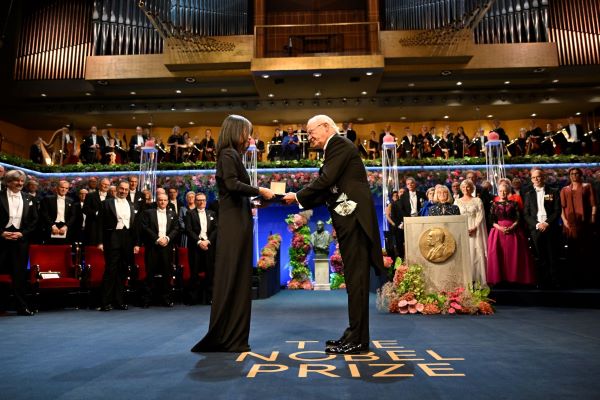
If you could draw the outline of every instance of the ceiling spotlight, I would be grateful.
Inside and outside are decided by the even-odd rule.
[[[576,112],[575,115],[577,116],[581,115],[581,112]]]
[[[487,118],[493,118],[493,116],[494,115],[491,114],[487,115]]]
[[[532,113],[531,116],[531,117],[535,117],[538,115],[536,113]]]
[[[193,77],[186,77],[185,80],[186,83],[191,84],[196,82],[196,79]]]
[[[509,85],[511,82],[508,80],[504,82],[505,85]]]
[[[415,85],[415,83],[411,83],[413,82],[409,83],[408,82],[408,87],[414,87]]]
[[[552,83],[558,83],[559,81],[559,79],[556,79],[552,80]]]
[[[46,97],[47,95],[45,93],[41,93],[41,97]]]
[[[401,120],[406,120],[406,117],[405,116],[401,116]]]
[[[441,70],[441,75],[444,76],[450,76],[452,73],[452,71],[448,70],[443,70],[442,72]]]
[[[86,92],[85,94],[86,96],[90,96],[93,95],[89,92]]]
[[[342,102],[345,103],[347,102],[347,98],[342,98]]]
[[[449,117],[450,116],[446,115],[442,118],[447,119],[449,119]]]
[[[273,93],[269,93],[268,96],[269,98],[273,98],[275,95]]]
[[[267,79],[271,76],[268,74],[262,74],[261,77],[265,79]]]
[[[358,116],[357,121],[362,121],[365,119],[363,117],[359,117]]]
[[[174,92],[176,92],[176,94],[181,94],[182,92],[182,91],[178,89]]]
[[[456,84],[457,86],[461,86],[463,83],[460,81],[459,80]]]
[[[318,72],[316,72],[312,74],[314,76],[312,77],[318,78],[322,76],[322,73]]]
[[[110,123],[106,123],[107,128],[108,127],[112,127],[112,124]]]
[[[190,120],[189,125],[194,125],[195,124],[192,120],[191,122]]]
[[[133,115],[132,120],[135,120],[137,118],[134,116]]]
[[[317,97],[321,96],[321,92],[319,91],[318,91],[314,93],[314,96]]]
[[[229,92],[228,91],[228,89],[226,88],[222,88],[219,90],[223,93]]]
[[[366,91],[362,91],[361,94],[362,95],[367,95],[367,92]]]
[[[152,122],[148,122],[147,125],[149,126],[153,126],[153,123]]]
[[[171,107],[171,111],[176,111],[176,108],[175,107]]]
[[[277,123],[279,123],[279,120],[275,119],[271,121],[276,124]]]
[[[131,103],[130,106],[131,107],[136,107],[136,104],[135,103]]]
[[[190,111],[190,108],[185,108],[185,111]]]
[[[366,76],[372,76],[373,74],[373,72],[372,71],[368,71],[367,73],[366,71]]]

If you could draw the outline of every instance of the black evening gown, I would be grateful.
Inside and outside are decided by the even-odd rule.
[[[240,154],[232,148],[222,149],[218,157],[216,175],[219,197],[219,220],[217,235],[214,283],[209,330],[205,337],[192,348],[191,352],[242,352],[251,350],[248,343],[250,329],[251,305],[253,222],[249,197],[258,195],[258,189],[250,185],[250,178],[242,163]]]

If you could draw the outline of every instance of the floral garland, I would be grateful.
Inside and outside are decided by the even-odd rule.
[[[330,268],[331,272],[330,277],[330,288],[333,290],[338,289],[342,289],[346,288],[344,273],[344,266],[342,258],[339,249],[339,242],[336,246],[334,253],[330,257]]]
[[[291,244],[289,251],[289,260],[291,271],[291,279],[287,284],[288,289],[297,289],[312,290],[313,286],[311,280],[311,273],[307,264],[307,255],[311,248],[310,235],[310,228],[307,226],[308,218],[304,212],[297,214],[289,214],[285,221],[288,225],[288,230],[293,233]]]
[[[279,250],[282,238],[280,234],[273,234],[268,237],[267,244],[263,247],[261,251],[261,255],[257,263],[257,268],[261,271],[267,270],[275,266],[275,258]]]
[[[421,265],[415,264],[409,266],[402,263],[401,259],[397,258],[393,270],[393,281],[385,283],[377,292],[377,310],[403,314],[480,314],[489,315],[495,313],[491,305],[492,300],[488,298],[490,292],[489,288],[476,285],[466,288],[460,287],[451,292],[425,293],[423,269]]]

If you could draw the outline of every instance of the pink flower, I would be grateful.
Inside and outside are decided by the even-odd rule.
[[[449,314],[455,314],[456,312],[454,308],[449,308],[448,311]]]

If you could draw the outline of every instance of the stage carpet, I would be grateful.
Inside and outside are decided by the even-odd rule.
[[[402,316],[376,312],[375,297],[371,295],[371,330],[373,355],[357,357],[328,357],[322,352],[325,340],[339,337],[347,321],[345,292],[307,292],[286,290],[269,299],[254,301],[251,334],[252,354],[194,354],[188,350],[206,332],[210,307],[177,305],[174,309],[133,307],[128,311],[99,312],[86,310],[45,311],[33,317],[4,316],[0,318],[0,399],[293,399],[560,399],[598,399],[600,395],[600,310],[501,306],[493,316]]]

